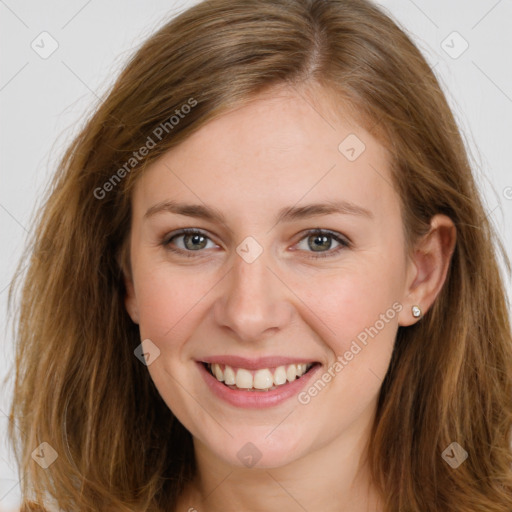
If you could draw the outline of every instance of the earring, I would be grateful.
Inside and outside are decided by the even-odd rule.
[[[422,313],[422,312],[419,306],[415,305],[411,307],[412,311],[412,315],[416,318],[417,318],[421,317]]]

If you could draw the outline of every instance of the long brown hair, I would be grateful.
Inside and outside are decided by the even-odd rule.
[[[23,499],[42,503],[51,496],[63,510],[162,511],[172,505],[195,470],[191,437],[165,404],[133,350],[140,344],[139,330],[125,311],[123,273],[130,274],[126,241],[129,233],[131,189],[146,166],[209,121],[272,87],[284,84],[299,89],[317,85],[350,103],[365,124],[393,154],[393,183],[401,197],[402,215],[408,246],[428,231],[430,219],[437,213],[447,214],[457,226],[457,242],[444,288],[424,318],[413,326],[399,328],[392,360],[380,393],[377,414],[369,446],[372,475],[388,512],[468,511],[509,512],[512,508],[512,342],[506,297],[498,263],[499,249],[510,272],[509,262],[482,205],[459,131],[436,78],[417,48],[389,17],[365,0],[207,0],[177,16],[146,41],[129,62],[110,91],[65,153],[40,211],[40,217],[9,295],[11,308],[18,284],[23,281],[15,322],[17,342],[15,388],[9,433],[21,469]],[[59,456],[46,470],[35,463],[30,454],[45,441]],[[465,448],[469,457],[455,470],[441,456],[452,441]]]

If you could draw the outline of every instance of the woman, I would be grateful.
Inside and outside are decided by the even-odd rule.
[[[512,507],[511,447],[512,342],[502,277],[497,267],[497,240],[484,211],[455,121],[431,69],[406,35],[383,13],[365,0],[240,1],[208,0],[186,11],[153,35],[127,65],[112,90],[64,156],[35,234],[18,317],[17,373],[12,419],[26,435],[10,432],[23,471],[24,508],[55,505],[63,510],[216,511],[220,510],[425,511],[510,511]]]

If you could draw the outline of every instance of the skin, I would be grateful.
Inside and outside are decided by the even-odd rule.
[[[455,241],[455,229],[450,219],[440,214],[433,218],[431,233],[418,242],[411,257],[407,257],[398,195],[391,185],[388,151],[377,140],[351,119],[346,109],[334,118],[327,94],[280,88],[258,97],[241,107],[213,120],[150,166],[137,182],[132,199],[133,216],[130,236],[131,276],[126,276],[126,307],[133,321],[140,325],[141,340],[150,339],[161,353],[147,369],[164,401],[193,436],[198,471],[196,479],[187,488],[175,510],[219,511],[312,510],[357,512],[382,510],[365,465],[365,448],[373,422],[379,390],[388,367],[398,327],[415,323],[410,307],[418,304],[425,314],[442,288]],[[233,407],[212,395],[198,372],[196,360],[213,355],[228,354],[254,358],[267,355],[296,356],[323,364],[319,376],[350,348],[352,341],[398,303],[402,308],[307,405],[293,397],[276,406],[260,410]],[[281,208],[344,199],[370,211],[371,216],[348,214],[323,214],[276,224],[276,214]],[[169,200],[211,206],[223,212],[225,223],[186,216],[166,211],[143,218],[150,206]],[[349,161],[337,148],[349,134],[355,134],[367,147],[355,161]],[[173,239],[171,246],[193,254],[191,258],[173,253],[162,243],[181,228],[199,228],[208,239],[192,240],[183,235]],[[250,264],[235,251],[248,235],[254,238],[264,251]],[[262,455],[255,467],[245,467],[236,455],[249,440]],[[324,244],[306,231],[317,228],[332,231],[352,242],[347,248],[330,238]],[[329,257],[315,259],[314,255],[331,253]]]

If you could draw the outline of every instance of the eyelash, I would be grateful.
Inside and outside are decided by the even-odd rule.
[[[306,232],[302,238],[297,243],[314,235],[321,236],[328,236],[340,244],[340,246],[333,250],[321,251],[314,255],[308,257],[313,259],[331,257],[336,255],[344,249],[351,247],[351,243],[347,240],[341,237],[335,233],[327,230],[315,229]],[[210,239],[206,234],[199,230],[191,228],[184,228],[170,237],[166,237],[162,242],[162,244],[166,249],[170,251],[186,257],[195,257],[194,252],[202,252],[200,251],[185,251],[181,249],[172,248],[171,243],[174,239],[184,235],[200,235]],[[309,253],[313,251],[305,251]]]

